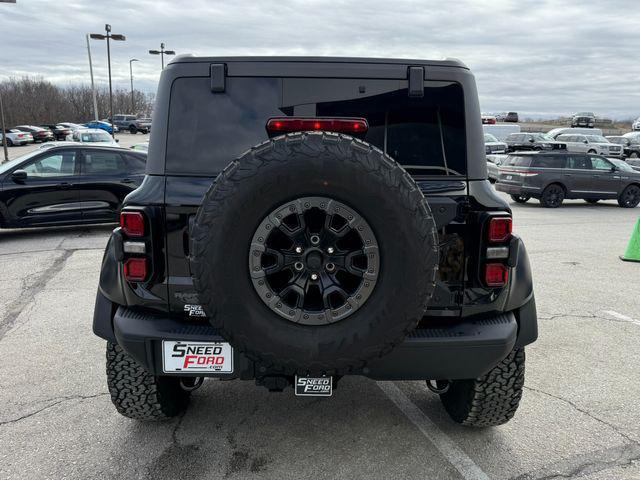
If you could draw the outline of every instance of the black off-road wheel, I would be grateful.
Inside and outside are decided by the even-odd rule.
[[[628,185],[623,191],[618,198],[618,203],[620,207],[627,208],[634,208],[640,204],[640,186],[636,185]]]
[[[442,402],[446,411],[454,421],[466,426],[479,427],[487,427],[500,425],[509,421],[514,415],[519,405],[524,384],[525,360],[524,349],[514,349],[511,353],[483,377],[473,380],[456,380],[452,382],[448,390],[440,396]]]
[[[157,377],[150,374],[130,356],[124,352],[119,345],[107,342],[106,355],[106,367],[108,387],[112,402],[119,413],[126,417],[138,420],[165,420],[177,416],[187,408],[191,394],[181,388],[177,377]]]
[[[565,197],[565,190],[561,185],[557,184],[551,184],[545,188],[540,199],[541,205],[546,208],[556,208],[560,207]]]
[[[517,195],[513,194],[515,195],[510,195],[511,199],[517,203],[525,204],[531,197],[528,195]]]
[[[237,349],[258,363],[259,372],[342,375],[361,371],[369,361],[389,353],[417,325],[434,290],[438,259],[437,231],[429,206],[415,182],[395,161],[373,146],[345,135],[317,132],[302,132],[274,138],[247,151],[224,170],[209,189],[199,209],[191,233],[191,269],[197,294],[214,328]]]
[[[134,125],[130,125],[129,128],[129,133],[132,134],[136,134],[138,130],[136,126]]]

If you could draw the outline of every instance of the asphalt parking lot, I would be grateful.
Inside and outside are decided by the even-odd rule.
[[[91,333],[91,321],[101,257],[112,226],[0,231],[0,405],[0,479],[89,478],[255,478],[548,479],[553,478],[640,479],[640,368],[640,305],[638,295],[640,264],[620,262],[640,209],[621,209],[612,201],[593,206],[580,201],[568,201],[558,210],[546,210],[533,201],[525,205],[513,204],[515,232],[525,239],[533,265],[540,324],[540,340],[527,348],[526,387],[520,410],[509,424],[496,428],[470,430],[451,423],[437,399],[419,382],[378,383],[362,378],[344,378],[331,399],[297,399],[290,390],[275,395],[248,382],[207,381],[194,395],[187,414],[168,423],[143,424],[118,416],[108,397],[104,369],[104,342]]]

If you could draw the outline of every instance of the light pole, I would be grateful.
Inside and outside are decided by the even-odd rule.
[[[87,34],[86,37],[88,53],[89,62],[90,70],[91,83],[93,102],[94,118],[97,122],[99,118],[98,114],[97,101],[97,95],[94,82],[94,78],[92,64],[91,51],[90,49],[89,34]]]
[[[2,133],[2,140],[4,155],[4,162],[9,162],[7,146],[6,131],[3,105],[2,98],[2,94],[0,91],[0,126]]]
[[[133,82],[132,63],[140,60],[134,58],[129,60],[130,66],[130,71],[131,91],[131,105],[132,109],[131,114],[136,114],[135,110],[134,91]]]
[[[160,50],[149,50],[149,54],[156,55],[160,55],[161,59],[162,69],[164,69],[164,55],[175,55],[175,51],[171,50],[165,50],[165,44],[161,42],[160,46],[161,46]]]
[[[109,104],[110,108],[109,115],[109,122],[112,128],[112,135],[115,139],[115,130],[113,122],[113,108],[112,85],[111,69],[110,54],[110,40],[119,41],[126,41],[126,36],[119,34],[111,34],[111,25],[107,24],[105,26],[106,35],[98,34],[90,34],[90,39],[102,40],[106,39],[107,43],[108,66],[109,86]]]

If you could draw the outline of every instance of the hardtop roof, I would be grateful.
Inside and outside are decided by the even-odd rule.
[[[383,64],[404,64],[430,66],[438,66],[469,69],[461,60],[453,58],[445,58],[436,60],[420,59],[388,58],[346,57],[300,56],[213,56],[194,56],[189,54],[175,56],[169,64],[184,63],[204,63],[247,62],[280,62],[321,63],[350,63]]]

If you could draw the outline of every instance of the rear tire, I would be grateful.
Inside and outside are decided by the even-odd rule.
[[[640,186],[636,185],[628,185],[623,191],[618,198],[618,203],[620,207],[627,208],[634,208],[640,204]]]
[[[149,373],[117,344],[107,343],[106,354],[106,367],[108,388],[110,393],[112,402],[119,413],[126,417],[138,420],[164,420],[176,416],[185,410],[189,401],[190,393],[180,388],[178,377],[156,377]]]
[[[510,195],[511,199],[517,203],[525,204],[531,197],[527,195]]]
[[[524,349],[514,349],[509,355],[484,376],[474,380],[454,380],[447,391],[439,396],[446,411],[454,421],[466,426],[479,427],[486,427],[504,424],[513,417],[519,405],[524,384],[525,358]]]
[[[560,207],[565,197],[565,193],[564,189],[561,185],[557,184],[551,184],[545,188],[540,199],[541,205],[546,208],[556,208]]]
[[[12,145],[13,147],[13,143],[11,139],[7,138],[7,146],[11,147]]]
[[[129,125],[129,133],[132,134],[136,134],[137,132],[137,127],[135,125],[131,125],[130,127]]]

